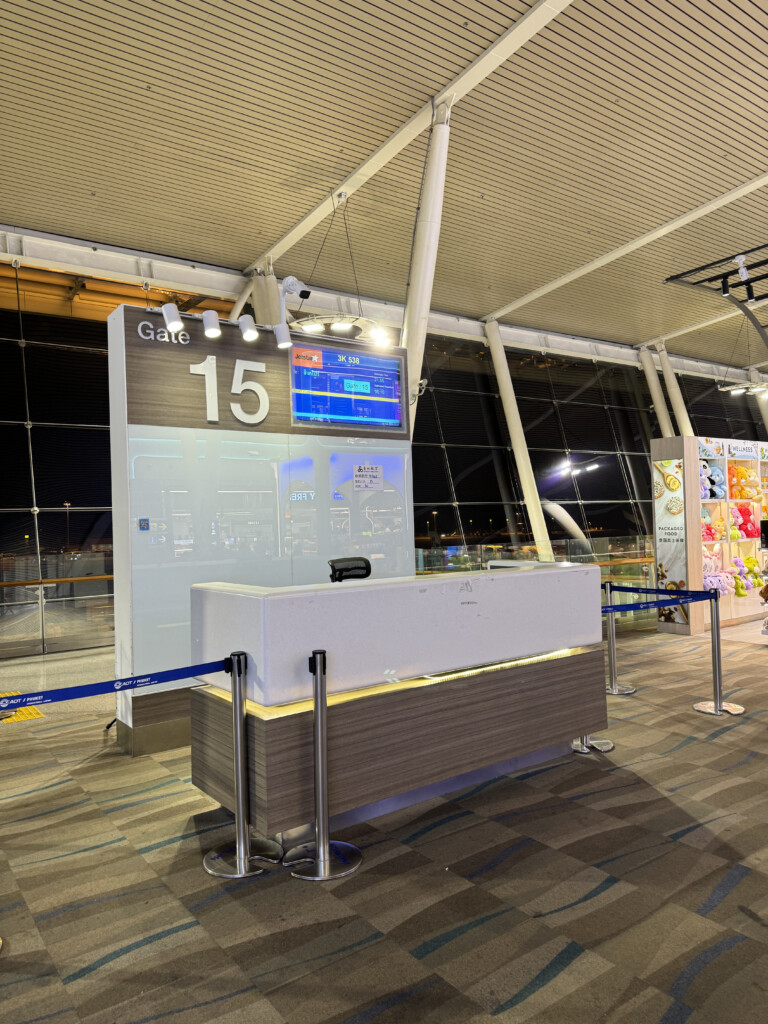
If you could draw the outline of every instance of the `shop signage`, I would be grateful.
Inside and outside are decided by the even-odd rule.
[[[687,571],[685,513],[683,493],[683,459],[653,462],[654,524],[657,578],[658,586],[672,591],[687,588]],[[687,621],[687,609],[683,606],[659,609],[658,615],[661,620],[683,623]]]
[[[725,442],[720,439],[714,439],[706,437],[698,437],[699,458],[706,459],[725,457]]]
[[[757,442],[730,440],[727,443],[727,453],[729,458],[738,459],[758,459],[758,447]]]

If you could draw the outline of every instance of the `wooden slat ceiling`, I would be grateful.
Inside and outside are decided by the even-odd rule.
[[[531,3],[302,0],[269,3],[228,0],[76,0],[4,0],[0,12],[4,54],[0,119],[5,157],[0,222],[241,269],[275,241],[434,94],[530,8]],[[454,109],[442,234],[432,307],[478,317],[768,170],[768,144],[761,114],[768,106],[768,9],[754,0],[724,5],[708,0],[578,0]],[[726,311],[723,300],[661,284],[667,275],[768,240],[765,189],[511,313],[506,322],[633,345]],[[356,286],[342,215],[317,227],[277,263],[278,274],[293,273],[318,285],[402,302],[405,295],[415,212],[426,149],[426,134],[413,143],[349,200],[347,216],[357,277]],[[725,363],[740,326],[739,319],[669,341],[668,350]],[[733,358],[743,365],[749,359],[744,328]],[[751,358],[761,359],[753,332]]]

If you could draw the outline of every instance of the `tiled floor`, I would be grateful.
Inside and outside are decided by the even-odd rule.
[[[79,704],[39,721],[0,726],[0,936],[0,1020],[5,1024],[149,1024],[156,1021],[229,1024],[450,1024],[501,1021],[540,1024],[749,1024],[768,1021],[768,698],[763,645],[725,641],[726,690],[748,710],[741,719],[707,717],[692,711],[692,703],[710,695],[709,640],[638,633],[619,638],[620,679],[638,684],[636,697],[610,699],[612,755],[571,756],[356,826],[339,835],[361,845],[366,859],[359,873],[330,884],[295,881],[282,867],[256,878],[230,884],[207,876],[201,866],[203,852],[232,833],[229,816],[190,785],[188,749],[129,761],[102,730],[109,708]]]

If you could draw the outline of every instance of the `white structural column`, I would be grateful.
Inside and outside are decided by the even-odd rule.
[[[449,120],[450,106],[443,103],[436,111],[425,169],[420,205],[417,214],[407,299],[405,309],[401,344],[406,348],[411,408],[411,436],[415,425],[418,385],[423,359],[440,233],[450,131]]]
[[[554,557],[528,449],[504,348],[497,321],[488,321],[484,326],[510,437],[517,470],[520,479],[523,495],[540,561],[554,561]]]
[[[673,437],[675,433],[660,383],[653,355],[647,346],[641,346],[638,350],[639,359],[643,369],[649,389],[661,432],[663,437]]]
[[[670,360],[669,356],[663,343],[656,343],[657,350],[667,390],[677,424],[680,436],[694,436],[693,428],[689,418],[680,386]]]

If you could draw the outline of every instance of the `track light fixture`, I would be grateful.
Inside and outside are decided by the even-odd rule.
[[[162,306],[162,312],[167,329],[172,333],[177,333],[183,329],[183,322],[176,304],[172,303],[167,303]]]
[[[278,349],[286,349],[292,347],[292,341],[289,326],[285,323],[275,324],[273,328]]]
[[[249,314],[242,314],[238,320],[238,325],[241,331],[243,338],[246,342],[256,341],[259,337],[259,333],[256,327],[253,317]]]
[[[721,282],[721,293],[723,297],[728,297],[730,294],[730,290],[729,286],[728,277],[724,276]]]
[[[746,286],[747,303],[752,304],[756,301],[753,288],[751,282],[747,281]]]
[[[202,315],[204,333],[207,338],[214,339],[221,337],[221,329],[217,312],[214,310],[205,310]]]
[[[746,256],[742,254],[743,255],[737,255],[734,259],[738,266],[738,271],[741,282],[748,282],[750,278],[748,269],[746,266]]]

